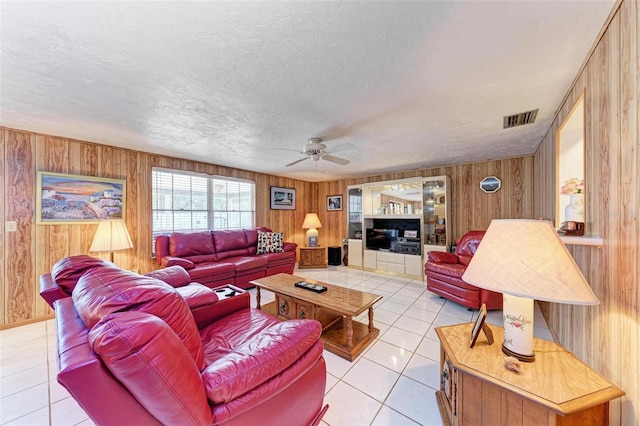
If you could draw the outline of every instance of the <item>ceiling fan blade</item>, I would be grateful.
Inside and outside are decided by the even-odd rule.
[[[330,152],[331,154],[339,152],[341,152],[346,151],[357,148],[353,144],[349,143],[345,143],[343,144],[337,145],[330,148]]]
[[[300,154],[304,154],[304,152],[299,151],[299,150],[283,148],[270,148],[276,150],[288,151],[295,152]]]
[[[286,167],[292,166],[296,164],[306,160],[310,158],[308,157],[304,157],[304,158],[297,160],[286,165]]]
[[[345,159],[333,156],[333,155],[326,154],[322,156],[322,159],[325,160],[341,165],[346,165],[350,163],[350,161]]]

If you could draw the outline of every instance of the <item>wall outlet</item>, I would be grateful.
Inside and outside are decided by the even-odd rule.
[[[6,220],[5,225],[6,232],[16,232],[17,230],[17,222],[15,221],[7,221]]]

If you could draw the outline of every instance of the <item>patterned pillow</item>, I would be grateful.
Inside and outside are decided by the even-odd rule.
[[[283,232],[265,232],[259,231],[257,241],[257,254],[273,253],[278,252],[284,252],[283,245]]]

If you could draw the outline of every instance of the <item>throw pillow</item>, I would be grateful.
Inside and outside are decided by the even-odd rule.
[[[283,232],[266,232],[258,231],[257,254],[273,253],[278,252],[284,252],[283,245]]]

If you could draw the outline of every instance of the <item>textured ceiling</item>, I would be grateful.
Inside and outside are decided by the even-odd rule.
[[[0,125],[311,181],[320,181],[534,153],[616,0],[589,1],[395,2],[292,2],[286,1],[228,2],[4,1],[0,2],[1,43],[0,74]],[[290,167],[283,166],[300,158],[304,143],[312,137],[322,137],[328,149],[348,143],[356,147],[335,154],[352,162],[344,167],[327,161],[304,161]],[[503,116],[539,108],[536,123],[503,131]]]

